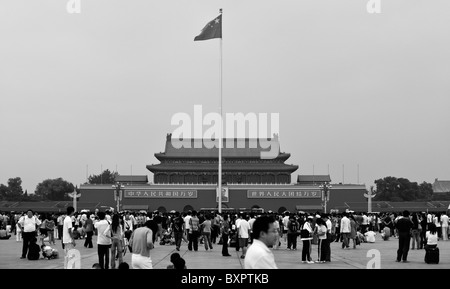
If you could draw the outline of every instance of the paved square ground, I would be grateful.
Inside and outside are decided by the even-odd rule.
[[[375,249],[380,252],[380,269],[432,269],[436,268],[445,269],[450,268],[450,241],[440,241],[438,245],[440,249],[440,264],[430,265],[424,262],[425,250],[410,250],[408,257],[409,263],[395,263],[398,239],[392,238],[388,241],[382,241],[378,235],[375,243],[363,243],[355,249],[341,249],[341,243],[335,242],[331,244],[331,254],[332,262],[323,264],[301,264],[302,241],[298,241],[296,251],[286,250],[286,245],[283,241],[279,250],[273,250],[278,268],[285,269],[365,269],[369,261],[374,258],[373,255],[367,257],[368,250]],[[204,247],[200,244],[198,252],[187,251],[187,243],[183,242],[179,253],[185,259],[188,269],[243,269],[243,260],[238,257],[242,254],[233,248],[228,248],[232,257],[222,257],[221,252],[222,245],[213,244],[213,250],[205,251]],[[9,240],[0,240],[0,269],[62,269],[64,253],[58,239],[55,247],[59,250],[60,255],[59,259],[52,260],[42,259],[33,262],[26,259],[20,259],[22,246],[22,242],[16,242],[14,234]],[[161,245],[157,243],[151,253],[154,269],[164,269],[170,264],[170,256],[175,251],[175,246],[167,245]],[[96,245],[96,238],[94,235],[94,249],[83,248],[84,240],[77,240],[76,248],[81,252],[81,268],[88,269],[98,261]],[[312,245],[312,259],[317,260],[317,245]],[[131,265],[131,253],[127,253],[123,260]]]

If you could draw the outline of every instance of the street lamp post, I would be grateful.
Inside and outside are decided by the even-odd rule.
[[[116,185],[112,185],[112,187],[114,190],[114,199],[116,202],[117,209],[116,207],[117,213],[120,211],[120,202],[122,201],[123,193],[122,189],[123,189],[126,187],[119,182],[116,182]]]
[[[320,185],[319,186],[320,190],[321,188],[322,194],[322,199],[324,211],[324,213],[327,213],[327,203],[329,200],[330,195],[330,191],[332,187],[332,185],[328,183],[330,182],[326,182]]]
[[[372,198],[373,198],[377,195],[374,192],[373,186],[371,186],[370,189],[371,190],[367,192],[369,193],[365,193],[364,196],[365,197],[368,199],[368,213],[371,213],[372,211]]]

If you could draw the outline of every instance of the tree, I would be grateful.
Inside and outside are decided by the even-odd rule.
[[[432,184],[430,183],[424,182],[419,185],[419,193],[418,195],[420,199],[429,200],[427,201],[432,200],[433,196],[433,191]]]
[[[67,194],[73,192],[74,188],[73,184],[66,181],[61,178],[55,179],[49,179],[45,180],[37,185],[35,192],[36,196],[40,197],[44,200],[57,201],[70,200]]]
[[[105,169],[101,174],[97,175],[93,175],[89,176],[88,181],[89,184],[113,184],[115,183],[115,179],[118,174],[117,172],[112,172],[108,170],[110,169]]]
[[[9,201],[19,201],[21,200],[23,196],[22,181],[20,177],[15,177],[17,178],[12,178],[8,179],[8,186],[2,185],[4,184],[0,184],[0,195],[2,200]]]
[[[431,200],[432,190],[432,185],[428,183],[424,182],[419,186],[417,182],[411,182],[405,178],[397,178],[389,176],[382,179],[375,180],[377,195],[374,199],[376,201],[391,201],[395,202],[404,201],[429,200]]]

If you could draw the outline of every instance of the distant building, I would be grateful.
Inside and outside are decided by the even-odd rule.
[[[450,181],[448,180],[439,180],[436,178],[434,183],[432,184],[433,192],[433,196],[449,196],[450,194]]]
[[[224,139],[222,154],[222,208],[234,209],[239,211],[263,208],[266,211],[283,212],[287,210],[292,212],[299,211],[307,211],[311,212],[322,211],[322,193],[319,186],[325,182],[331,182],[330,175],[299,175],[296,183],[291,183],[291,174],[297,170],[299,166],[285,163],[291,154],[282,152],[278,149],[278,153],[274,159],[261,159],[261,153],[271,149],[263,147],[258,139]],[[176,148],[173,138],[168,134],[166,140],[165,151],[154,155],[161,163],[147,165],[147,169],[153,173],[153,183],[149,184],[146,176],[118,176],[116,180],[124,185],[120,210],[177,211],[198,210],[205,208],[218,208],[218,198],[216,193],[218,177],[218,148],[209,149],[206,144],[212,140],[188,139],[184,141],[191,147]],[[348,208],[345,202],[363,202],[367,200],[363,196],[366,190],[364,185],[344,184],[333,184],[330,193],[330,200],[327,206],[327,210],[336,209],[342,211]],[[91,185],[87,184],[80,186],[83,202],[98,202],[115,208],[114,189],[109,185]],[[276,143],[279,148],[279,138],[275,137],[270,140],[272,144]],[[231,148],[228,144],[235,144]]]

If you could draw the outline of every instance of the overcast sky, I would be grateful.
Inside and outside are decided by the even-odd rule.
[[[357,164],[360,182],[370,186],[374,180],[387,176],[404,177],[417,182],[433,182],[435,178],[450,180],[450,0],[382,0],[382,14],[368,14],[366,8],[367,0],[281,0],[153,0],[81,0],[81,14],[67,14],[65,0],[11,0],[0,2],[0,183],[6,184],[9,177],[22,177],[24,191],[33,192],[37,184],[45,179],[61,177],[77,186],[86,180],[86,165],[90,174],[98,174],[102,169],[118,170],[121,175],[131,173],[153,177],[145,165],[159,163],[153,154],[164,150],[166,135],[176,128],[169,123],[176,112],[193,113],[194,104],[202,104],[204,113],[217,111],[219,100],[219,39],[193,42],[205,24],[217,16],[219,8],[223,8],[223,112],[279,113],[281,151],[292,153],[287,163],[300,165],[292,178],[293,183],[299,174],[318,174],[327,174],[329,165],[332,182],[357,183]]]

